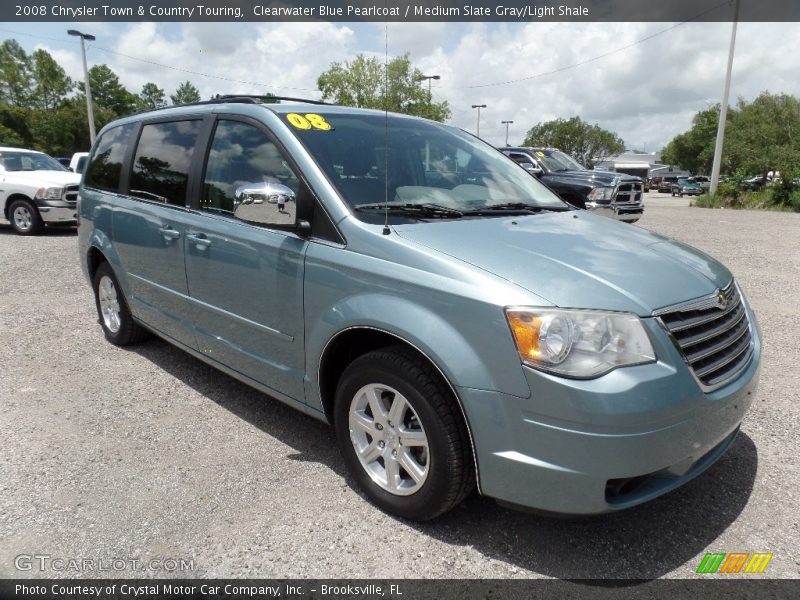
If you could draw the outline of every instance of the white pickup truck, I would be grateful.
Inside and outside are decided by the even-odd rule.
[[[0,147],[0,204],[3,210],[3,216],[10,221],[12,228],[21,235],[34,235],[41,232],[45,224],[75,225],[76,221],[76,206],[81,175],[67,170],[57,161],[44,153],[16,148]]]

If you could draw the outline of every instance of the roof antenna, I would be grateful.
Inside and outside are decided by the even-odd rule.
[[[384,168],[385,190],[384,204],[385,220],[382,235],[390,235],[390,230],[388,220],[388,201],[389,179],[388,165],[389,165],[388,127],[388,87],[389,83],[388,72],[388,20],[385,23],[385,53],[384,76],[384,101],[385,123],[384,160]]]

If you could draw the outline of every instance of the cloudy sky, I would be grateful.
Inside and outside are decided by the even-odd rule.
[[[530,127],[541,121],[576,116],[621,135],[627,146],[651,152],[661,149],[673,136],[689,128],[693,114],[721,100],[731,29],[731,23],[416,23],[388,24],[389,57],[409,52],[413,64],[429,75],[438,74],[442,78],[432,83],[434,98],[448,100],[452,110],[451,123],[474,132],[477,115],[471,104],[487,104],[481,112],[481,137],[498,146],[506,141],[502,120],[511,120],[509,143],[520,143]],[[261,93],[318,98],[315,79],[335,61],[348,61],[359,53],[384,57],[385,25],[377,23],[137,23],[0,23],[0,39],[15,38],[29,51],[42,47],[50,52],[74,79],[82,79],[79,42],[65,34],[69,27],[96,35],[86,54],[90,65],[108,63],[129,90],[137,92],[150,80],[172,94],[180,81],[191,80],[205,97],[218,93]],[[751,100],[762,91],[800,95],[800,27],[795,23],[743,23],[738,26],[731,96]]]

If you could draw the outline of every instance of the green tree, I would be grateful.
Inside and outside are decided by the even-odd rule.
[[[390,111],[419,116],[441,121],[446,120],[450,115],[449,105],[446,101],[434,102],[431,93],[420,84],[422,80],[422,72],[412,66],[408,54],[393,59],[386,65],[374,57],[368,58],[359,53],[352,62],[332,63],[329,69],[318,77],[317,85],[322,94],[323,100],[330,100],[338,104],[364,108],[385,109]]]
[[[713,164],[714,152],[720,107],[717,105],[699,112],[694,116],[691,129],[673,138],[662,151],[662,162],[677,165],[684,169],[696,174],[705,174],[710,173]],[[732,120],[736,113],[735,109],[728,112],[728,125]]]
[[[32,137],[29,125],[29,118],[30,110],[28,109],[3,103],[0,103],[0,145],[19,147],[27,147]]]
[[[118,117],[124,116],[135,111],[137,97],[132,94],[120,83],[119,78],[106,64],[92,66],[89,70],[89,77],[93,102],[96,108],[101,111],[106,110]],[[84,87],[82,83],[78,83],[75,88],[80,91],[77,96],[85,103]],[[96,114],[97,126],[100,124]]]
[[[49,110],[56,108],[67,96],[74,87],[74,83],[66,74],[64,70],[53,58],[48,52],[42,49],[37,49],[32,56],[32,74],[33,86],[31,96],[33,105],[40,109]]]
[[[749,103],[740,98],[730,131],[726,136],[724,155],[728,157],[731,164],[744,169],[751,174],[758,174],[766,176],[769,171],[778,171],[797,172],[800,162],[800,99],[786,94],[772,94],[765,92]]]
[[[12,39],[0,43],[0,101],[20,107],[29,106],[30,102],[32,77],[31,68],[31,59],[17,41]]]
[[[187,80],[179,85],[175,93],[169,97],[174,105],[188,104],[200,101],[201,97],[199,91],[191,82]]]
[[[166,102],[165,91],[154,83],[150,82],[144,84],[138,98],[138,104],[140,109],[144,110],[160,108],[166,106]]]
[[[540,146],[557,148],[571,155],[581,162],[589,163],[585,166],[590,167],[593,162],[599,162],[624,151],[624,141],[614,133],[601,128],[596,124],[592,125],[575,116],[569,119],[559,119],[537,124],[529,130],[523,143],[527,146]]]

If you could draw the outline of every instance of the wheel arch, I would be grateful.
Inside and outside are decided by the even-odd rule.
[[[38,209],[32,199],[28,196],[18,192],[16,192],[11,194],[6,198],[3,210],[4,217],[9,221],[9,209],[11,205],[15,201],[19,200],[23,200],[29,202],[38,212]]]
[[[109,262],[104,253],[96,246],[90,246],[87,253],[87,258],[86,262],[89,279],[93,281],[97,269],[102,262]]]
[[[455,387],[446,374],[429,355],[410,341],[392,332],[374,326],[351,326],[340,331],[330,338],[323,349],[320,359],[317,376],[320,398],[328,422],[333,423],[333,415],[336,387],[345,368],[356,359],[374,350],[391,346],[401,345],[413,352],[434,368],[450,391],[457,406],[467,433],[472,456],[478,490],[481,494],[476,450],[471,427],[462,402]]]

